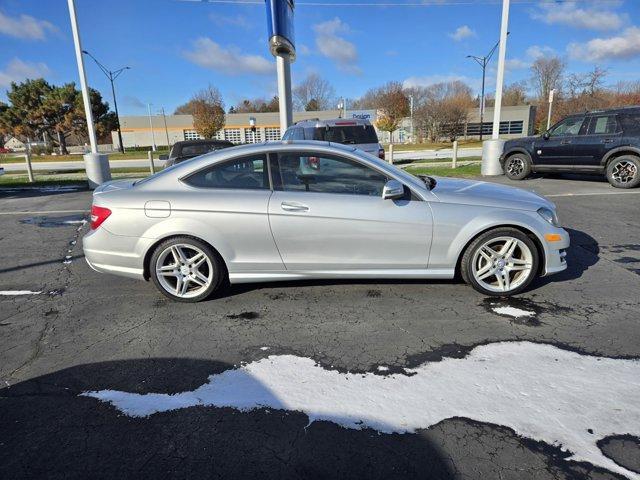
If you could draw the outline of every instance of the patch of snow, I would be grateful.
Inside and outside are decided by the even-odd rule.
[[[602,454],[597,445],[598,440],[613,434],[640,435],[640,361],[590,356],[564,350],[551,345],[526,342],[500,342],[477,347],[463,359],[448,358],[406,370],[411,375],[397,374],[383,376],[372,373],[354,374],[325,369],[312,359],[290,355],[274,355],[210,377],[207,383],[194,390],[175,394],[141,394],[110,390],[85,392],[80,395],[110,403],[124,414],[134,417],[145,417],[157,413],[196,406],[229,407],[244,411],[265,408],[304,412],[311,422],[318,420],[330,421],[350,429],[371,428],[383,433],[409,433],[432,426],[448,418],[461,417],[511,428],[520,436],[563,448],[571,453],[568,459],[588,462],[631,478],[640,479],[640,475],[627,470]]]
[[[269,347],[265,346],[261,347],[260,346],[260,350],[264,351],[269,350]]]
[[[18,290],[8,290],[6,291],[0,291],[0,295],[4,296],[23,295],[35,295],[43,293],[40,291]]]
[[[384,372],[389,370],[389,367],[380,365],[380,366],[377,367],[377,370],[381,372]]]
[[[491,309],[495,312],[500,315],[506,315],[511,316],[515,318],[533,316],[534,316],[536,312],[524,310],[517,308],[509,306],[504,306],[502,307],[496,307]]]

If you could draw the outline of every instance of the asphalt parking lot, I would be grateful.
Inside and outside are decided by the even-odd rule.
[[[599,178],[569,176],[533,179],[516,184],[551,197],[572,240],[566,272],[537,281],[529,291],[511,300],[489,300],[457,281],[313,282],[232,286],[222,297],[195,305],[171,303],[147,283],[93,273],[84,261],[80,242],[91,193],[74,187],[0,190],[0,478],[353,478],[504,479],[635,478],[640,478],[640,375],[636,375],[640,353],[640,190],[616,190]],[[449,390],[436,389],[439,374],[459,387]],[[223,398],[201,386],[208,383],[229,394]],[[479,364],[487,377],[470,377]],[[553,411],[569,412],[554,418]],[[152,415],[143,413],[153,403]]]

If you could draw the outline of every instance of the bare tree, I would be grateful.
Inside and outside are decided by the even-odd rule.
[[[246,99],[241,100],[237,105],[231,107],[229,113],[254,113],[277,112],[279,111],[279,100],[277,96],[275,96],[270,100],[265,100],[264,98]]]
[[[309,111],[330,109],[335,102],[335,88],[326,80],[315,73],[311,73],[299,84],[292,91],[295,108],[298,110],[304,110]]]
[[[474,101],[471,88],[461,81],[453,81],[434,84],[412,93],[414,97],[414,101],[417,106],[414,113],[414,117],[421,130],[425,132],[430,141],[435,141],[445,136],[453,140],[463,131],[468,115],[469,110],[473,107]]]
[[[213,138],[217,132],[223,128],[225,123],[225,115],[224,104],[220,93],[218,89],[210,85],[196,94],[190,101],[194,123],[195,130],[201,135],[206,138]]]
[[[504,106],[510,106],[527,105],[527,86],[525,81],[521,81],[510,84],[503,89],[502,104]],[[491,107],[495,106],[495,99],[493,96],[489,96],[485,101],[485,105]]]
[[[367,91],[363,97],[354,103],[354,108],[376,109],[378,112],[378,119],[375,124],[379,129],[390,133],[398,129],[400,123],[403,118],[409,115],[409,99],[400,82],[388,82],[387,84]]]
[[[540,101],[544,101],[548,98],[549,94],[552,89],[560,90],[562,84],[566,63],[558,57],[541,57],[534,61],[531,67],[532,76],[531,80]]]

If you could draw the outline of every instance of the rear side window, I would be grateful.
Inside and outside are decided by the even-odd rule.
[[[180,153],[181,156],[192,156],[201,155],[206,153],[224,148],[224,145],[219,144],[215,143],[208,144],[204,143],[205,144],[201,144],[187,145],[183,146]]]
[[[377,135],[372,125],[356,125],[352,126],[335,126],[311,128],[307,129],[306,135],[307,139],[332,142],[344,144],[365,144],[378,143]]]
[[[184,182],[193,187],[206,188],[241,189],[269,189],[268,172],[266,166],[266,158],[263,154],[255,156],[248,156],[235,159],[201,170],[187,177]]]
[[[590,123],[588,133],[589,135],[594,134],[612,134],[618,132],[618,127],[617,123],[616,116],[612,115],[604,116],[592,117]]]
[[[640,135],[640,114],[626,114],[621,116],[620,120],[626,135]]]

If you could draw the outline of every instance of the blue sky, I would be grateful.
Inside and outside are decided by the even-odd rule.
[[[261,4],[238,5],[178,0],[76,0],[83,46],[112,70],[127,65],[133,67],[116,80],[120,114],[144,114],[149,101],[157,111],[162,105],[168,113],[185,101],[196,91],[210,84],[220,88],[228,107],[244,97],[270,97],[276,93],[275,63],[267,48],[265,7]],[[351,0],[347,2],[424,3],[419,6],[348,6],[337,0],[325,0],[332,6],[310,6],[298,1],[295,23],[298,58],[292,66],[293,84],[314,71],[331,81],[339,95],[358,97],[368,89],[390,80],[422,85],[449,79],[462,79],[479,90],[481,68],[465,56],[486,54],[497,40],[502,3],[494,0]],[[569,72],[584,72],[598,65],[608,70],[607,82],[640,80],[640,0],[563,1],[512,0],[506,83],[529,78],[528,65],[539,55],[557,54],[566,59]],[[0,0],[0,100],[4,98],[9,81],[41,76],[56,84],[78,80],[67,5],[65,0]],[[95,65],[87,61],[88,81],[111,103],[109,83]],[[494,69],[488,73],[488,92],[495,80]]]

